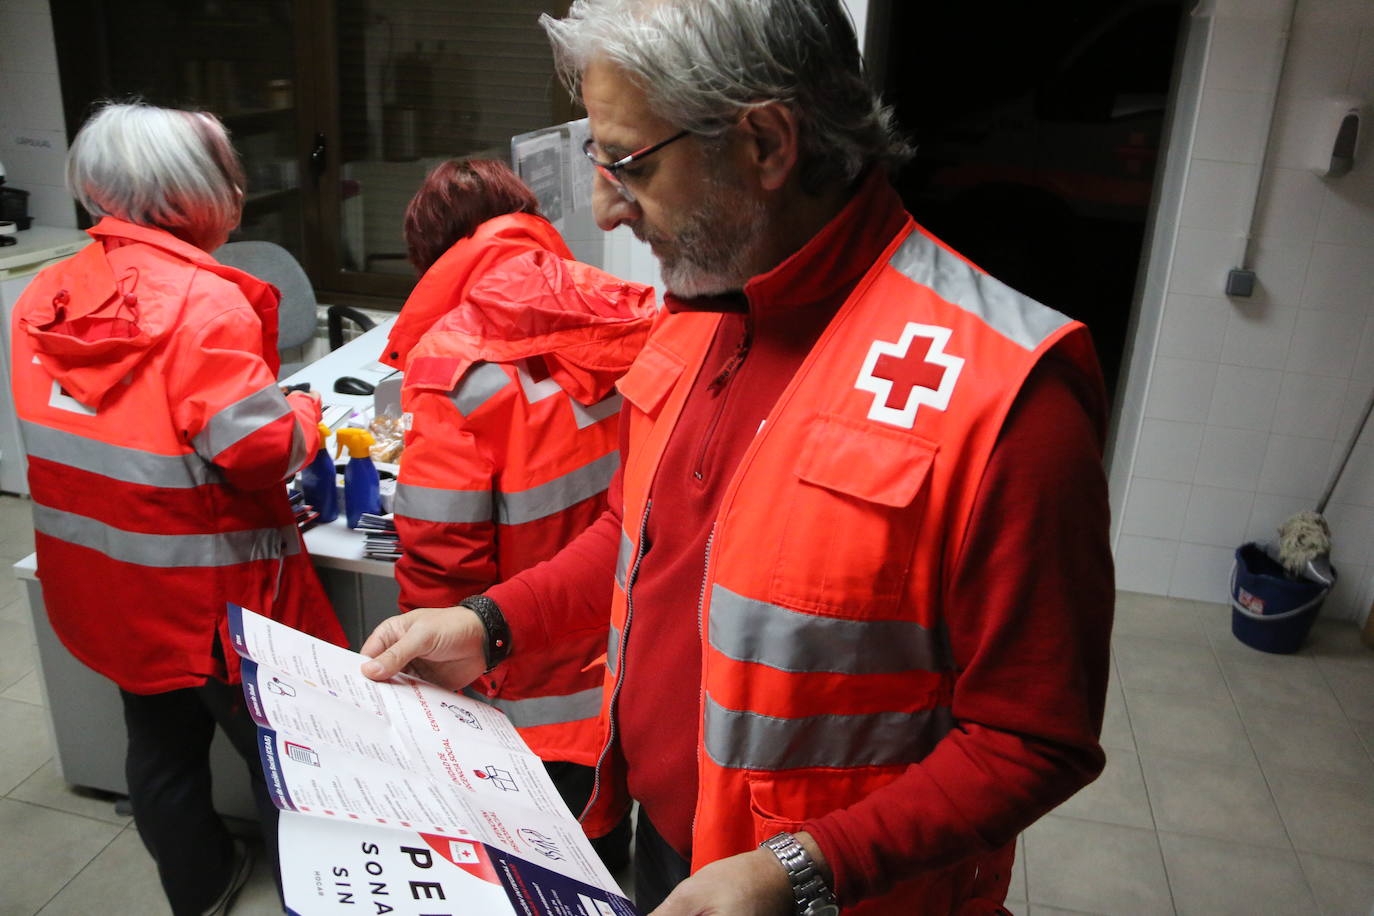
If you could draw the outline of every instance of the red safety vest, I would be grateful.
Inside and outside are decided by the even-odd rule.
[[[402,608],[449,606],[552,556],[606,510],[606,489],[618,465],[620,398],[613,385],[633,361],[647,337],[653,314],[652,290],[542,249],[510,258],[491,268],[410,352],[401,399],[410,424],[400,468],[394,513],[404,552],[396,567]],[[546,759],[592,765],[599,747],[597,725],[606,629],[582,631],[535,658],[514,657],[472,687],[475,695],[504,710],[534,751]]]
[[[955,678],[940,601],[956,569],[975,493],[1005,417],[1030,370],[1049,350],[1060,352],[1091,378],[1098,373],[1086,329],[986,276],[912,223],[858,284],[788,385],[739,464],[713,524],[700,603],[703,663],[692,868],[751,849],[773,834],[857,802],[922,760],[952,727],[950,705]],[[621,763],[611,750],[621,658],[634,622],[634,587],[657,465],[714,335],[719,317],[684,311],[663,317],[636,364],[618,385],[629,406],[622,531],[601,720],[603,741],[597,792],[582,819],[591,835],[616,822],[628,803]],[[975,912],[1003,898],[1014,849],[1012,844],[991,855],[900,883],[891,893],[851,908],[853,913]]]
[[[226,604],[231,601],[343,646],[344,639],[298,534],[283,482],[317,449],[318,406],[305,395],[284,398],[276,382],[276,290],[163,231],[106,218],[90,231],[97,242],[37,275],[21,297],[14,313],[12,387],[28,456],[38,568],[45,604],[56,634],[79,660],[131,692],[147,694],[200,685],[209,677],[236,682],[239,662],[229,643]]]

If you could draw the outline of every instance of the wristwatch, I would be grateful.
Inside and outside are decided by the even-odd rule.
[[[472,610],[476,614],[486,630],[487,637],[484,646],[485,673],[489,673],[509,655],[511,650],[511,638],[509,626],[498,605],[491,598],[478,594],[462,599],[458,605]]]
[[[835,896],[825,882],[811,856],[792,833],[781,832],[760,843],[760,848],[766,848],[776,856],[786,871],[792,885],[797,916],[838,916],[839,909]]]

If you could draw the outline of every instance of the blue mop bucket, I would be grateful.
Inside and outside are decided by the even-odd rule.
[[[1315,578],[1292,579],[1262,544],[1248,543],[1236,549],[1231,582],[1232,632],[1242,643],[1264,652],[1286,654],[1296,652],[1305,640],[1336,577],[1335,569],[1326,567],[1330,574],[1322,581],[1319,571],[1308,565]]]

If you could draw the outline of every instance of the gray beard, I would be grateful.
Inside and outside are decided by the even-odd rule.
[[[767,219],[763,204],[755,200],[747,205],[731,200],[727,189],[722,187],[685,218],[676,229],[675,237],[666,253],[658,255],[663,283],[667,291],[682,299],[716,295],[739,290],[757,271],[757,252]],[[635,235],[643,241],[655,240],[634,227]]]

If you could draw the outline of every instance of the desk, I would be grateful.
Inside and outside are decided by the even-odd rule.
[[[334,522],[313,527],[305,533],[304,539],[323,584],[352,648],[359,648],[362,641],[380,621],[396,613],[399,591],[394,579],[394,563],[364,557],[362,535],[348,529],[342,513]],[[388,333],[395,319],[390,319],[284,380],[283,384],[311,383],[312,390],[319,392],[324,406],[350,407],[361,411],[372,409],[373,397],[342,394],[333,392],[334,379],[343,376],[352,376],[375,382],[392,371],[386,367],[374,368],[376,357],[382,353]]]
[[[31,554],[14,565],[16,576],[23,583],[33,621],[38,652],[38,671],[60,774],[67,784],[126,794],[124,760],[126,744],[122,707],[114,684],[77,661],[58,640],[48,620],[37,575],[36,555]],[[304,539],[317,571],[352,648],[358,648],[377,623],[396,612],[398,592],[392,563],[364,558],[361,535],[347,529],[342,516],[335,522],[310,529]],[[288,378],[283,384],[309,381],[326,404],[370,409],[372,398],[333,393],[333,379],[344,374],[373,379],[362,371],[380,354],[393,318]],[[211,754],[216,808],[222,813],[251,820],[257,819],[243,763],[218,730]]]

